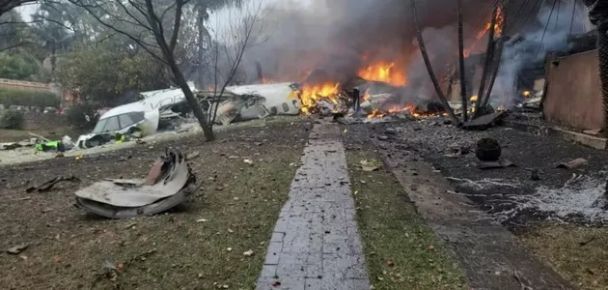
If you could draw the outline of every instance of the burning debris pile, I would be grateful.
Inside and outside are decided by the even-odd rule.
[[[449,107],[458,115],[478,117],[498,109],[508,110],[521,103],[521,91],[526,91],[516,81],[532,57],[518,56],[522,46],[541,44],[539,50],[526,54],[541,55],[546,51],[554,49],[553,42],[543,45],[539,42],[538,31],[544,32],[542,39],[559,39],[561,34],[555,29],[544,29],[551,6],[546,3],[539,5],[529,5],[522,0],[510,1],[502,6],[495,6],[493,1],[481,4],[477,1],[469,0],[462,1],[465,66],[459,68],[459,59],[457,1],[439,0],[417,1],[417,23],[413,19],[410,1],[337,0],[333,1],[312,1],[308,5],[288,1],[271,8],[264,17],[264,42],[249,49],[243,63],[243,72],[248,78],[247,82],[295,82],[300,83],[302,114],[359,114],[374,118],[393,115],[451,114]],[[430,64],[438,81],[436,86],[429,80],[429,71],[420,55],[421,46],[418,38],[417,25],[424,40]],[[570,17],[558,17],[561,26]],[[512,58],[517,61],[501,62],[500,58]]]

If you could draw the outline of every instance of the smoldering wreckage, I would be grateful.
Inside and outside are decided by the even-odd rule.
[[[331,61],[305,60],[305,64],[298,64],[299,60],[278,55],[272,59],[290,59],[279,65],[289,65],[290,71],[283,76],[300,82],[289,82],[278,76],[280,69],[268,76],[271,83],[260,73],[252,85],[227,87],[218,102],[215,92],[210,90],[194,90],[202,109],[210,115],[217,111],[217,117],[214,122],[222,125],[280,115],[331,117],[344,124],[376,122],[389,122],[395,120],[416,120],[447,115],[447,106],[458,116],[476,113],[480,118],[461,123],[450,119],[443,122],[468,129],[485,129],[499,123],[507,114],[508,108],[517,108],[537,112],[541,110],[537,103],[546,94],[544,76],[526,74],[524,66],[506,75],[500,74],[497,81],[498,93],[494,93],[489,106],[483,108],[484,112],[474,112],[475,105],[485,96],[468,95],[465,101],[461,99],[458,80],[458,71],[453,64],[441,71],[448,104],[443,104],[430,95],[428,77],[416,56],[418,49],[412,49],[410,42],[389,45],[400,48],[387,54],[383,49],[387,44],[376,40],[366,51],[351,54],[342,45],[328,45],[338,50],[337,56],[355,58],[340,62],[348,63],[347,68],[336,69]],[[109,218],[126,218],[163,212],[183,202],[197,187],[196,179],[190,170],[185,156],[179,152],[169,151],[152,166],[147,177],[141,180],[113,180],[101,181],[76,192],[78,206],[91,213]],[[37,146],[36,150],[45,151],[86,150],[115,143],[142,142],[142,138],[164,131],[184,132],[195,127],[183,94],[178,88],[142,93],[140,101],[114,108],[102,115],[91,134],[80,136],[75,143],[69,137],[57,142],[37,137],[27,141],[2,145],[2,149],[8,150],[24,146]],[[479,19],[485,22],[466,52],[468,76],[477,76],[483,69],[483,38],[489,34],[492,26],[487,19]],[[483,140],[478,144],[477,153],[481,169],[493,169],[513,166],[512,162],[501,158],[500,145],[493,140]],[[512,50],[518,53],[517,47],[534,39],[534,32],[525,38],[502,35],[503,23],[495,25],[497,39],[507,38],[505,54]],[[518,84],[514,94],[502,87],[514,76],[528,80],[523,84]],[[435,54],[436,61],[453,59],[455,49],[443,49],[444,53]],[[520,97],[518,101],[502,99],[501,94]],[[391,39],[398,39],[402,31],[386,30],[395,34]],[[471,77],[463,81],[476,91]],[[264,59],[255,49],[251,53],[253,57]],[[327,45],[315,55],[333,54],[324,50]],[[400,14],[393,20],[401,23],[404,17]],[[300,77],[302,69],[306,71],[305,78]],[[273,67],[272,61],[268,61],[268,66]],[[489,92],[485,100],[491,100]],[[392,25],[401,28],[406,25]]]

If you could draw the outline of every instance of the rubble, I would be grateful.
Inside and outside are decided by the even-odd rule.
[[[377,160],[360,160],[361,168],[364,172],[371,172],[379,170],[381,167],[381,163]]]
[[[26,250],[29,246],[29,244],[25,243],[24,243],[12,247],[6,250],[7,253],[13,255],[17,255],[21,253]]]
[[[118,219],[127,218],[143,215],[152,215],[164,212],[184,202],[189,195],[196,190],[196,178],[192,173],[184,155],[176,151],[167,150],[166,154],[153,165],[146,179],[140,180],[107,180],[98,182],[88,187],[79,190],[75,193],[78,206],[89,213],[108,218]]]
[[[64,177],[66,176],[59,176],[52,179],[37,186],[30,187],[26,189],[26,192],[29,193],[36,191],[41,192],[46,192],[51,190],[58,183],[67,181],[68,182],[80,182],[80,179],[74,176]]]
[[[506,111],[500,111],[496,112],[482,116],[473,120],[463,123],[463,128],[469,130],[484,130],[491,127],[495,126],[504,120],[506,116]]]
[[[557,168],[572,169],[576,169],[587,165],[588,163],[588,161],[586,159],[582,158],[578,158],[567,162],[560,163],[557,167]]]

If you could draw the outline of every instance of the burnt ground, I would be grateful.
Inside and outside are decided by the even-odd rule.
[[[593,149],[571,143],[555,137],[539,136],[505,127],[497,127],[484,131],[462,131],[451,125],[446,125],[443,119],[427,119],[421,121],[398,124],[373,125],[370,129],[370,137],[374,139],[388,137],[387,142],[397,146],[393,154],[400,155],[400,150],[414,152],[422,156],[454,184],[458,192],[463,193],[482,209],[494,215],[504,224],[515,229],[537,220],[556,219],[567,222],[602,225],[603,221],[601,217],[590,218],[575,213],[563,215],[524,205],[525,200],[522,196],[534,195],[539,187],[554,189],[562,188],[575,175],[603,178],[602,172],[608,169],[608,152]],[[483,138],[492,138],[498,140],[502,147],[502,158],[513,162],[515,166],[501,169],[483,170],[477,167],[479,162],[475,155],[476,142]],[[570,161],[577,158],[583,158],[588,161],[588,165],[575,169],[556,168],[560,163]],[[486,183],[482,182],[479,187],[466,181],[491,181]],[[533,180],[532,175],[535,170],[540,180]],[[392,128],[398,132],[393,135],[385,129]]]
[[[375,148],[389,160],[405,159],[415,163],[418,159],[432,164],[434,171],[450,181],[453,191],[448,191],[447,199],[455,198],[467,206],[472,206],[490,215],[493,220],[501,223],[519,238],[519,244],[523,245],[541,261],[549,265],[574,287],[589,289],[608,287],[608,262],[608,252],[605,246],[605,239],[608,229],[605,225],[608,212],[595,202],[603,192],[606,178],[605,171],[608,153],[573,144],[554,137],[538,136],[504,127],[498,127],[485,131],[464,131],[457,129],[440,117],[415,121],[385,124],[346,126],[347,136],[351,149],[363,148],[372,143],[376,144]],[[515,163],[516,167],[492,170],[477,169],[477,159],[474,152],[477,140],[486,137],[496,138],[503,147],[503,157]],[[588,165],[574,170],[556,168],[557,163],[583,157],[589,161]],[[474,236],[471,240],[473,244],[484,243],[484,236]],[[532,173],[537,170],[540,180],[531,180]],[[465,256],[460,256],[461,262],[470,263]],[[524,249],[522,255],[511,257],[517,260],[526,254]],[[417,185],[407,190],[416,192]]]
[[[146,144],[139,147],[81,158],[63,158],[15,166],[0,168],[0,273],[0,289],[56,289],[167,288],[252,288],[261,269],[267,242],[298,165],[310,124],[294,120],[295,123],[269,121],[265,127],[247,128],[222,133],[215,143],[205,143],[198,139],[188,139],[162,144]],[[141,178],[145,175],[153,161],[164,152],[165,147],[177,148],[188,154],[199,152],[199,156],[191,160],[192,168],[202,186],[187,203],[166,214],[119,221],[102,219],[87,215],[74,206],[74,192],[79,188],[105,178]],[[58,175],[78,177],[81,183],[61,183],[50,191],[26,193],[28,186],[40,184]],[[20,244],[28,245],[27,249],[17,255],[7,254],[6,250]],[[249,257],[242,253],[253,250],[253,256]],[[245,164],[244,159],[250,159],[254,165]]]

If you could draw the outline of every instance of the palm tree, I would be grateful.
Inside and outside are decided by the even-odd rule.
[[[604,0],[584,0],[585,3],[590,10],[590,19],[593,24],[597,26],[597,32],[600,67],[600,76],[602,83],[602,87],[605,122],[604,127],[608,129],[608,1]]]

